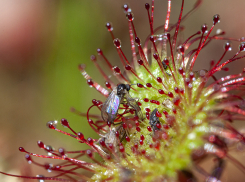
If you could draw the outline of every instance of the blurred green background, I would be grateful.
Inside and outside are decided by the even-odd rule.
[[[23,155],[17,148],[21,146],[35,153],[43,153],[36,145],[36,141],[41,140],[45,143],[57,148],[62,146],[70,150],[78,150],[84,147],[75,140],[54,131],[47,129],[45,123],[50,120],[59,120],[64,117],[68,119],[72,128],[76,131],[82,131],[86,137],[98,137],[88,126],[86,119],[71,113],[69,108],[74,107],[80,111],[86,112],[93,98],[104,101],[103,97],[93,89],[89,87],[77,68],[78,64],[83,63],[87,65],[86,71],[102,86],[104,82],[90,60],[90,55],[95,54],[98,47],[102,49],[113,65],[118,64],[118,58],[110,36],[104,25],[108,21],[113,22],[115,35],[122,40],[122,48],[130,58],[130,48],[127,21],[121,7],[125,2],[129,3],[135,16],[135,25],[139,36],[143,40],[149,32],[149,26],[146,11],[143,6],[147,1],[104,0],[104,1],[97,0],[83,1],[79,0],[67,1],[50,1],[12,0],[14,1],[2,0],[0,4],[0,92],[1,99],[0,106],[0,169],[6,171],[10,169],[17,169],[25,163]],[[186,38],[196,32],[203,23],[207,23],[210,28],[213,15],[218,13],[221,17],[221,22],[217,27],[227,31],[227,37],[238,38],[244,36],[245,25],[239,19],[245,5],[244,0],[236,0],[235,3],[228,0],[206,0],[197,12],[184,23],[185,27],[184,37]],[[209,68],[209,61],[221,57],[223,50],[222,43],[218,42],[201,53],[203,60],[198,62],[195,69]],[[156,0],[154,27],[156,27],[164,23],[167,1]],[[181,1],[174,1],[172,7],[172,12],[170,22],[177,22]],[[184,13],[191,9],[195,1],[185,1]],[[237,67],[230,67],[231,72],[237,71]],[[99,114],[98,110],[94,109],[90,112]],[[237,49],[238,45],[234,45],[234,53]],[[62,125],[58,125],[59,129],[63,129]],[[241,68],[245,65],[240,61]],[[37,169],[33,169],[34,176]]]

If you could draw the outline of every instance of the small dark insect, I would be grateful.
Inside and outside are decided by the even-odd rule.
[[[162,62],[163,68],[165,69],[166,73],[168,76],[172,76],[173,75],[167,72],[168,65],[163,61]]]
[[[163,60],[162,63],[162,64],[165,70],[166,70],[168,66],[167,65]]]
[[[118,112],[119,107],[122,102],[123,104],[123,99],[126,98],[127,103],[134,109],[137,116],[142,120],[143,120],[143,115],[139,106],[135,99],[134,99],[129,95],[130,85],[128,84],[120,84],[115,88],[114,88],[107,99],[104,103],[101,110],[101,115],[103,119],[105,122],[109,122],[113,124]]]
[[[160,129],[158,128],[157,128],[156,124],[159,123],[160,124],[159,118],[156,116],[156,112],[159,110],[156,108],[155,108],[150,115],[149,123],[152,128],[153,128],[153,131],[158,130]]]

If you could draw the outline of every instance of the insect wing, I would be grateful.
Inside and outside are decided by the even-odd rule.
[[[110,143],[114,145],[112,146],[116,146],[117,144],[117,140],[115,132],[116,134],[116,128],[112,128],[112,130],[106,135],[105,136],[105,142],[106,144],[110,144]]]
[[[106,101],[104,103],[101,110],[101,115],[104,121],[107,122],[113,123],[115,118],[116,118],[117,114],[121,99],[116,93],[116,89],[114,89],[110,94]]]
[[[160,124],[159,119],[156,115],[157,110],[158,112],[157,108],[155,108],[150,115],[149,122],[149,123],[153,129],[155,132],[155,130],[159,130],[160,129],[156,127],[158,126],[156,126],[159,122]]]
[[[155,121],[156,123],[158,119],[156,115],[157,109],[158,108],[154,109],[150,115],[149,123],[152,127],[155,123]]]
[[[119,138],[120,142],[122,142],[126,135],[126,131],[123,127],[122,124],[120,125],[115,129],[117,130],[119,134]]]
[[[126,98],[126,99],[129,105],[135,110],[136,114],[139,118],[140,120],[144,120],[144,117],[141,111],[141,109],[135,99],[134,99],[130,96],[128,92],[125,94]]]

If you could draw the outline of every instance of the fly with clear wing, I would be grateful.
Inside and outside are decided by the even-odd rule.
[[[144,118],[140,108],[138,104],[135,99],[134,99],[129,95],[130,85],[128,84],[120,84],[115,88],[114,88],[107,99],[104,103],[101,110],[101,115],[103,119],[105,122],[109,122],[110,124],[114,124],[114,120],[116,119],[118,112],[120,104],[123,103],[124,99],[126,99],[127,104],[132,107],[135,111],[135,113],[139,118],[140,120],[144,120]]]

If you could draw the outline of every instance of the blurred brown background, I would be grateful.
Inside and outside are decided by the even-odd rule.
[[[77,68],[78,63],[85,63],[89,74],[100,83],[104,83],[89,59],[91,54],[95,54],[98,47],[102,48],[111,62],[118,63],[118,58],[110,36],[104,25],[108,21],[113,23],[115,36],[122,40],[122,48],[128,57],[131,57],[127,21],[121,7],[125,2],[129,4],[135,16],[134,21],[138,35],[143,40],[149,32],[149,27],[147,15],[144,4],[151,1],[141,0],[142,1],[107,0],[101,1],[97,0],[83,1],[76,0],[72,1],[52,1],[46,0],[42,1],[22,0],[1,0],[0,5],[0,132],[0,169],[4,171],[17,170],[13,173],[18,173],[20,167],[27,164],[24,158],[24,154],[18,151],[18,147],[23,146],[26,150],[36,153],[44,153],[36,146],[36,141],[42,140],[45,144],[49,144],[56,148],[63,146],[71,150],[77,150],[84,147],[76,141],[53,131],[48,130],[45,123],[50,120],[59,120],[64,117],[68,119],[75,130],[84,132],[86,137],[97,136],[89,129],[86,119],[71,113],[69,109],[73,106],[82,112],[86,112],[93,98],[104,100],[95,90],[89,88]],[[186,38],[199,30],[202,24],[206,23],[211,27],[213,14],[220,14],[221,22],[216,27],[214,31],[219,28],[226,31],[226,36],[237,38],[245,36],[245,24],[243,19],[245,0],[205,0],[202,6],[189,17],[183,24],[185,28],[183,35]],[[195,69],[208,69],[210,60],[220,58],[223,52],[224,41],[214,41],[201,52]],[[155,0],[155,18],[154,27],[164,24],[167,0]],[[179,15],[181,0],[172,2],[172,11],[170,22],[176,22]],[[243,59],[229,66],[231,73],[240,72],[244,66]],[[185,1],[184,14],[191,9],[195,1]],[[230,58],[238,49],[238,43],[234,43],[232,52],[228,54],[226,58]],[[238,172],[235,181],[241,181],[245,176]],[[33,168],[33,175],[39,174]],[[231,170],[237,171],[236,168],[231,167]],[[0,179],[6,179],[1,174]]]

